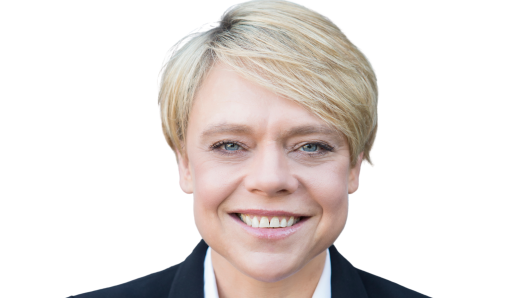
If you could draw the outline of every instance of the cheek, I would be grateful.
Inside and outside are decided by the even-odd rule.
[[[346,222],[348,211],[348,183],[349,165],[347,162],[343,164],[329,164],[318,167],[308,169],[306,168],[304,172],[300,177],[303,180],[310,197],[318,206],[321,210],[322,214],[320,225],[321,228],[316,232],[323,237],[326,235],[338,237]]]
[[[225,199],[231,195],[235,191],[238,186],[238,182],[241,178],[237,176],[238,170],[232,165],[198,160],[191,166],[193,167],[194,203],[195,215],[196,219],[207,220],[218,220],[217,218],[220,214],[220,208]]]
[[[301,169],[299,177],[300,176],[308,190],[316,201],[324,208],[329,208],[334,209],[341,206],[347,198],[348,192],[348,182],[349,166],[346,166],[341,163],[331,163],[311,168]]]

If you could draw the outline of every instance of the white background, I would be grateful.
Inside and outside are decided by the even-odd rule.
[[[179,189],[176,161],[161,132],[157,101],[158,74],[171,46],[181,38],[204,25],[216,21],[233,1],[4,1],[0,6],[0,232],[0,297],[64,297],[125,282],[182,262],[200,239],[192,218],[192,198]],[[310,1],[296,1],[331,18],[368,57],[377,73],[380,90],[379,131],[373,151],[374,167],[363,163],[360,190],[350,197],[350,218],[336,246],[355,266],[434,297],[529,297],[529,258],[530,78],[529,11],[525,1]]]

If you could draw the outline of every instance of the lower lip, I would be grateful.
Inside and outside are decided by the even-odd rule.
[[[275,240],[279,240],[284,239],[292,235],[298,231],[303,227],[306,222],[307,218],[303,218],[297,223],[292,226],[288,227],[280,228],[254,228],[241,221],[239,217],[235,214],[231,214],[231,216],[245,231],[251,235],[260,239]]]

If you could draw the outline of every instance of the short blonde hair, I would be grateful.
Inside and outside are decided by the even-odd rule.
[[[370,163],[370,151],[377,131],[377,87],[375,75],[367,59],[329,19],[300,5],[285,1],[273,0],[244,2],[232,7],[223,16],[218,26],[208,31],[189,36],[178,43],[162,73],[159,97],[163,130],[167,141],[173,150],[184,151],[187,125],[195,94],[209,71],[216,62],[221,62],[231,67],[243,77],[256,83],[285,98],[296,101],[322,119],[332,127],[343,133],[349,143],[351,166],[355,165],[359,154],[364,151],[364,158]]]

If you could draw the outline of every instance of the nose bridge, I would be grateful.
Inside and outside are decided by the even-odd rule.
[[[294,192],[298,186],[298,181],[292,174],[289,167],[288,159],[284,150],[279,146],[273,142],[272,142],[256,151],[254,155],[254,160],[251,169],[246,178],[246,187],[248,191],[256,193],[262,193],[268,196],[275,196],[289,194]]]

